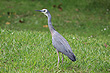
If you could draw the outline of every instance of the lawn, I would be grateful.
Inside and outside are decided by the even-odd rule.
[[[109,2],[105,2],[105,4],[101,3],[100,0],[99,1],[91,0],[88,1],[84,0],[79,1],[71,0],[68,2],[65,0],[56,1],[52,0],[45,0],[45,2],[42,0],[41,1],[37,0],[32,0],[28,1],[22,0],[23,1],[13,0],[6,0],[0,2],[0,72],[3,73],[7,73],[5,72],[11,73],[15,72],[24,73],[24,72],[31,73],[29,72],[38,73],[44,73],[42,72],[49,73],[57,73],[55,72],[64,73],[74,73],[72,72],[81,73],[89,73],[87,72],[94,73],[109,73],[110,71],[110,20],[110,14],[108,6],[107,8]],[[77,62],[71,62],[73,61],[69,60],[67,56],[64,56],[64,61],[63,65],[60,61],[59,67],[57,67],[57,54],[55,49],[52,44],[51,34],[47,26],[47,18],[41,13],[34,11],[38,10],[43,8],[47,8],[50,12],[52,16],[52,23],[55,29],[62,35],[66,38],[70,45],[73,51],[77,58]],[[60,53],[60,57],[61,59],[61,55]],[[105,0],[103,0],[104,3]]]

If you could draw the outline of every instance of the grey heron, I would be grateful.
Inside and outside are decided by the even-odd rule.
[[[68,56],[69,59],[73,61],[76,61],[76,57],[72,51],[72,50],[66,39],[56,31],[52,25],[51,20],[51,16],[50,12],[46,9],[41,9],[43,10],[35,10],[43,13],[44,13],[44,16],[45,14],[48,18],[48,26],[52,36],[52,43],[54,47],[54,49],[55,47],[58,55],[58,65],[60,60],[59,56],[59,52],[63,53],[62,54],[62,64],[63,62],[63,54],[67,56]]]

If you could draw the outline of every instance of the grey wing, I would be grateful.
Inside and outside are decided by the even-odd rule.
[[[57,32],[55,32],[55,33],[52,37],[52,43],[55,48],[60,52],[66,55],[68,55],[69,52],[72,52],[71,48],[65,38],[62,36]]]
[[[53,37],[52,42],[52,43],[55,49],[56,48],[59,52],[64,53],[68,52],[67,51],[67,50],[63,44],[62,45],[61,41],[55,40]]]

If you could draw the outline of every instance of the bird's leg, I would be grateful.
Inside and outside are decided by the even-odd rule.
[[[58,55],[58,62],[57,66],[58,66],[60,61],[59,54],[58,50],[56,50]]]
[[[63,56],[63,52],[62,54],[62,64],[64,59]]]

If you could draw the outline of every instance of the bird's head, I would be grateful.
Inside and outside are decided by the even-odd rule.
[[[34,10],[37,11],[44,13],[44,16],[45,14],[48,18],[48,13],[50,12],[46,9],[41,9],[43,10]]]

